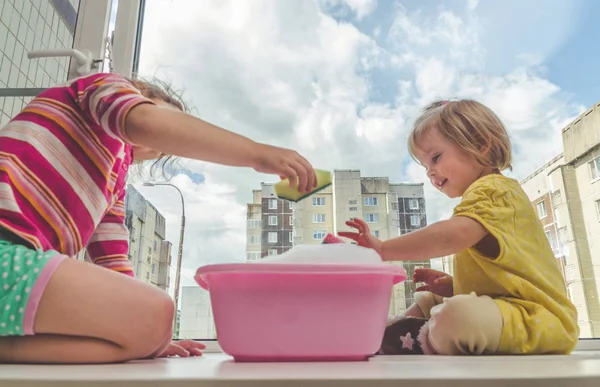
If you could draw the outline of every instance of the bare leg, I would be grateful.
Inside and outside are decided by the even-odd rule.
[[[417,303],[413,303],[406,311],[404,315],[404,316],[409,317],[414,317],[425,318],[425,316],[421,308]]]
[[[174,304],[166,292],[123,275],[91,264],[67,258],[58,267],[45,289],[39,304],[34,323],[35,336],[0,337],[0,362],[25,363],[105,363],[120,362],[157,355],[169,343],[172,335],[172,324],[174,312]]]

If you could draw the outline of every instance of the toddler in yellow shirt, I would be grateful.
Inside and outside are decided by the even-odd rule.
[[[568,299],[563,278],[541,224],[529,199],[517,181],[502,175],[501,171],[511,168],[511,144],[504,125],[489,108],[473,100],[437,101],[428,106],[417,119],[409,139],[409,152],[425,169],[432,184],[450,198],[462,197],[451,218],[387,241],[382,241],[371,235],[368,225],[358,218],[346,223],[358,232],[339,232],[340,236],[352,239],[362,246],[375,249],[385,261],[424,260],[454,254],[454,277],[430,270],[414,274],[427,284],[415,294],[416,303],[408,308],[406,314],[388,323],[380,354],[503,355],[530,354],[566,354],[571,352],[577,343],[579,332],[575,307]]]

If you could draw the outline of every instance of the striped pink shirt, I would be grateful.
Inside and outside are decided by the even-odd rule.
[[[124,223],[125,215],[124,204],[126,175],[132,160],[132,144],[124,130],[125,117],[131,108],[141,103],[154,103],[143,96],[126,80],[114,74],[99,73],[75,79],[64,85],[48,89],[34,99],[0,131],[0,226],[27,240],[37,249],[54,250],[72,257],[86,247],[93,263],[133,276],[132,265],[128,258],[128,231]]]

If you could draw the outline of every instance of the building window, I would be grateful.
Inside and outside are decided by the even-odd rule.
[[[278,255],[277,250],[278,249],[268,249],[268,254],[269,256],[273,256]]]
[[[537,211],[540,219],[544,218],[547,216],[546,205],[545,201],[540,201],[542,202],[537,203]]]
[[[288,202],[288,208],[291,210],[295,209],[293,208],[295,207],[293,202]]]
[[[157,250],[157,240],[154,240],[154,242],[153,251],[156,252]]]
[[[260,244],[261,242],[261,237],[259,236],[254,235],[250,235],[249,238],[249,243],[252,244]]]
[[[560,204],[562,203],[562,199],[561,192],[560,190],[557,190],[552,193],[552,198],[553,204],[555,207]]]
[[[574,265],[569,265],[564,268],[565,275],[565,280],[568,282],[570,282],[574,280],[576,276],[575,268]]]
[[[566,244],[568,243],[567,232],[567,227],[565,226],[561,227],[557,230],[558,241],[561,246]]]
[[[289,219],[289,225],[292,226],[293,226],[293,220],[294,222],[293,216],[290,216]]]
[[[289,232],[289,242],[293,242],[293,232]]]
[[[553,250],[557,247],[554,244],[554,238],[552,238],[552,232],[550,230],[546,230],[545,232],[544,230],[544,234],[546,234],[546,238],[548,239],[548,242],[552,248]]]
[[[414,210],[418,210],[419,208],[419,203],[418,199],[409,199],[409,209]]]
[[[258,252],[248,252],[247,255],[247,260],[250,261],[254,261],[260,259],[260,253]]]
[[[378,238],[379,238],[379,230],[373,230],[372,229],[371,234],[374,236]]]
[[[325,214],[313,214],[313,223],[325,223]]]
[[[598,217],[599,222],[600,220],[600,200],[596,200],[595,202],[597,215]]]
[[[420,217],[417,215],[411,215],[410,218],[410,222],[411,226],[420,226]]]
[[[260,219],[250,219],[248,220],[247,221],[247,227],[253,229],[261,228],[262,222]]]
[[[278,208],[278,204],[276,199],[270,199],[269,202],[269,209],[271,209],[273,210]]]
[[[377,206],[378,204],[377,198],[375,197],[365,197],[364,200],[364,205],[367,206]]]
[[[326,235],[327,234],[326,231],[320,230],[316,230],[314,231],[313,232],[313,239],[316,240],[322,240]]]
[[[268,219],[268,225],[271,226],[277,226],[278,224],[278,220],[277,216],[269,216]]]
[[[325,197],[313,197],[312,202],[313,202],[313,206],[325,206]]]
[[[152,276],[156,276],[156,265],[154,262],[151,267],[151,270]]]
[[[379,214],[365,214],[365,222],[370,223],[378,223],[379,221]]]
[[[356,200],[349,200],[348,204],[351,205],[357,205],[358,201]]]
[[[277,232],[269,232],[268,235],[268,243],[277,243],[278,239],[277,236]]]
[[[588,163],[590,174],[591,180],[594,181],[600,178],[600,157],[598,157]]]
[[[358,211],[358,207],[349,207],[349,211],[353,212],[354,211]]]

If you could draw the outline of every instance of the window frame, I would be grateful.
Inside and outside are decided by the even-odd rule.
[[[324,230],[313,230],[313,240],[322,240],[327,234],[328,233]],[[319,235],[323,235],[321,236],[319,238]]]
[[[410,226],[413,227],[419,226],[421,225],[421,221],[420,216],[415,214],[411,214],[410,217]],[[417,219],[416,225],[413,221],[415,219]]]
[[[546,202],[545,200],[542,200],[536,203],[536,209],[539,219],[543,219],[547,217],[548,215],[547,209]],[[541,210],[543,207],[543,215],[540,213],[542,212]]]
[[[322,213],[314,213],[313,216],[313,224],[321,224],[326,223],[326,214]],[[322,221],[318,220],[322,215]]]
[[[269,233],[268,231],[267,240],[268,244],[273,244],[278,243],[278,233],[275,231],[270,231]],[[273,241],[271,237],[274,235],[275,236],[274,241]]]
[[[312,205],[315,207],[322,207],[326,205],[326,198],[322,196],[312,197]]]
[[[115,67],[115,72],[124,70],[118,70],[121,66],[120,62],[124,63],[123,69],[128,68],[132,70],[139,57],[139,41],[141,41],[141,28],[143,24],[143,12],[138,13],[137,23],[131,23],[129,30],[125,28],[132,18],[128,18],[124,6],[128,3],[127,9],[134,10],[138,4],[138,10],[143,9],[146,0],[119,1],[119,6],[115,28],[113,51]],[[93,23],[98,24],[103,18],[101,14],[90,12],[87,18],[83,15],[79,15],[74,43],[74,48],[83,49],[89,49],[93,54],[95,58],[104,57],[96,54],[96,50],[104,50],[104,41],[106,34],[98,34],[94,37],[89,39],[78,37],[83,32],[91,34],[91,30],[86,29]],[[600,338],[580,338],[575,348],[576,351],[595,351],[600,350]],[[93,4],[94,8],[106,8],[106,33],[108,29],[108,18],[110,14],[110,6],[111,0],[81,0],[81,6]],[[200,338],[199,342],[204,343],[207,348],[202,352],[211,353],[223,353],[216,339],[204,339]],[[600,170],[597,163],[598,158],[592,159],[597,176],[591,182],[600,180]],[[93,39],[102,43],[95,48],[86,44]],[[373,196],[374,204],[370,205],[363,202],[366,207],[376,207],[379,201]],[[133,52],[133,58],[129,58],[129,52]],[[276,254],[277,249],[269,249],[268,254],[273,250]],[[277,209],[277,203],[273,209]],[[131,31],[137,32],[133,35]],[[80,25],[85,24],[86,28]],[[131,62],[131,66],[126,64]],[[126,35],[125,31],[129,31]]]
[[[268,215],[268,226],[278,226],[278,216],[276,215]],[[274,222],[271,221],[274,219]]]
[[[409,198],[409,204],[408,206],[410,210],[419,210],[419,200],[415,198]],[[415,206],[412,205],[412,203],[415,203]]]
[[[375,196],[366,196],[368,197],[364,197],[363,204],[367,207],[377,207],[378,205],[378,198]]]

